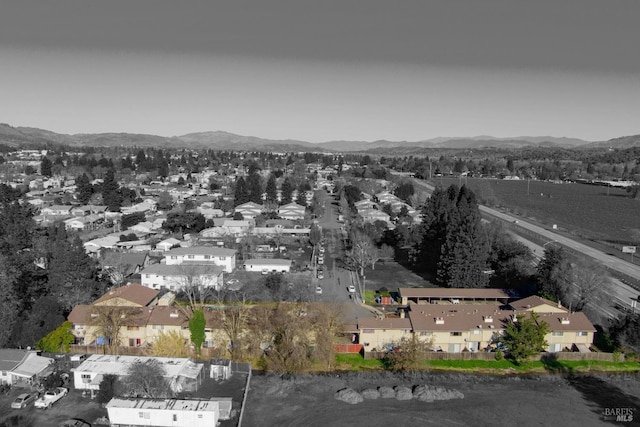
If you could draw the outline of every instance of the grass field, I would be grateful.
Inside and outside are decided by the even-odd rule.
[[[555,224],[573,234],[589,239],[621,244],[634,244],[631,234],[633,229],[640,230],[640,201],[629,198],[624,189],[571,183],[554,184],[550,182],[521,180],[517,181],[490,179],[478,179],[438,178],[433,180],[434,184],[446,187],[452,184],[467,184],[485,204],[506,208],[512,213],[532,218],[541,223],[549,226]]]
[[[508,373],[512,372],[525,373],[542,373],[546,372],[559,373],[572,373],[596,371],[601,372],[640,372],[640,363],[631,361],[624,362],[590,361],[591,360],[570,361],[566,360],[549,362],[535,361],[519,364],[506,359],[493,361],[481,360],[425,360],[420,365],[420,370],[429,370],[460,371],[482,373]],[[337,354],[336,359],[336,370],[346,371],[377,370],[384,370],[385,366],[382,360],[365,360],[358,354]]]

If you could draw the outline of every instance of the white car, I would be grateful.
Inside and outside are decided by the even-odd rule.
[[[322,255],[323,254],[325,253],[325,248],[322,246],[320,246],[319,251]]]
[[[348,292],[351,293],[355,293],[356,291],[356,289],[354,285],[350,285],[349,287],[348,285]]]
[[[16,409],[20,409],[24,408],[37,399],[38,395],[38,393],[23,393],[18,396],[11,404],[11,408]]]
[[[41,409],[47,409],[51,406],[56,402],[62,398],[68,393],[68,389],[62,387],[58,387],[54,389],[46,392],[40,397],[40,398],[36,400],[34,406]]]
[[[322,292],[322,287],[318,286],[317,286],[315,290],[315,293],[318,294],[322,294],[323,290]]]

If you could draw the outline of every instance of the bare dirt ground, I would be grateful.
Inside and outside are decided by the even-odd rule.
[[[640,425],[640,375],[614,376],[585,376],[569,378],[552,375],[531,377],[417,373],[409,374],[374,373],[349,373],[343,374],[287,376],[267,375],[253,375],[243,425],[248,426],[361,426],[365,427],[390,426],[494,426],[499,425],[530,426],[584,426],[617,425],[604,420],[604,408],[634,408],[634,420],[619,425]],[[393,398],[369,400],[353,405],[334,399],[334,392],[349,387],[357,391],[384,386],[415,386],[424,384],[458,390],[464,394],[464,399],[428,403],[417,400],[400,401]]]

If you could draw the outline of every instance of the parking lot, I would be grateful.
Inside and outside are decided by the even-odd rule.
[[[0,395],[0,427],[38,427],[42,426],[49,427],[57,426],[69,418],[79,418],[85,420],[94,425],[97,419],[107,415],[107,411],[96,402],[88,397],[83,397],[81,392],[74,390],[73,387],[69,387],[69,393],[48,409],[44,410],[34,408],[33,402],[23,409],[11,409],[11,402],[21,394],[35,391],[28,387],[21,387],[15,386],[10,389],[9,393]]]

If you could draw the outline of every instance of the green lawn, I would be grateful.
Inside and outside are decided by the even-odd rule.
[[[640,372],[640,363],[634,362],[574,361],[558,361],[550,362],[534,361],[521,364],[517,364],[508,360],[493,361],[473,360],[425,360],[420,363],[420,370],[458,371],[494,373],[509,373],[513,372],[524,373],[571,373],[595,371],[600,372]],[[336,370],[348,371],[385,370],[385,364],[379,360],[365,360],[358,354],[337,354],[336,359]]]

